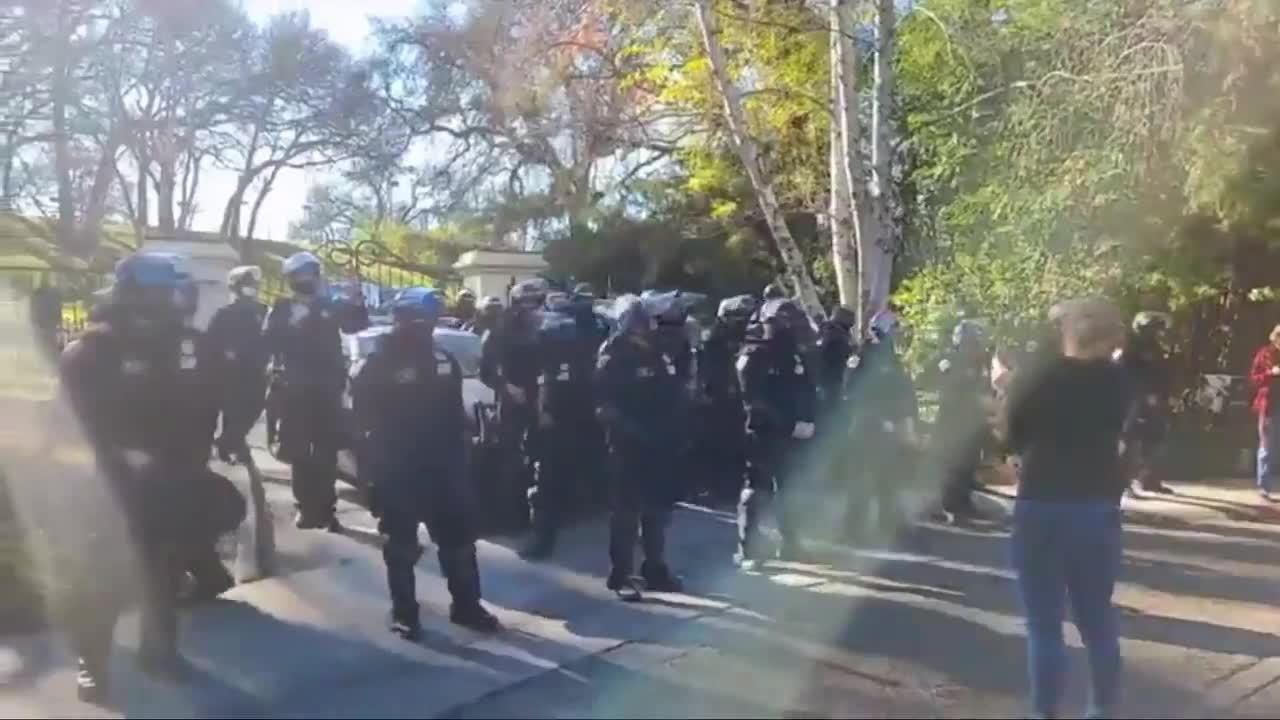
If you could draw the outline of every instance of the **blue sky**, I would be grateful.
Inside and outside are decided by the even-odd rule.
[[[306,10],[310,15],[314,27],[325,30],[334,39],[358,54],[368,49],[370,41],[370,17],[402,17],[411,15],[421,0],[243,0],[245,11],[256,21],[260,23],[277,13]],[[264,204],[255,235],[278,240],[286,239],[289,223],[299,218],[308,185],[324,177],[324,172],[286,170],[281,172],[273,190]],[[197,200],[199,206],[193,229],[217,231],[224,203],[234,189],[235,177],[232,172],[211,167],[202,178]]]

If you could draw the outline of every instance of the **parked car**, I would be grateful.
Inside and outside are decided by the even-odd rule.
[[[463,400],[469,423],[472,456],[496,443],[496,399],[493,391],[481,382],[479,375],[482,343],[481,338],[469,332],[449,328],[437,327],[432,334],[437,346],[452,355],[459,365],[463,376],[462,387]],[[350,378],[354,379],[364,362],[376,347],[380,337],[391,331],[391,325],[375,325],[361,332],[344,336],[344,351],[347,357]],[[340,454],[340,469],[344,479],[359,485],[354,453],[356,434],[355,420],[352,414],[351,382],[343,394],[344,426],[346,433],[344,448]]]

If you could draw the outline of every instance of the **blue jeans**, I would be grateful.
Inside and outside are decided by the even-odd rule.
[[[1280,449],[1280,422],[1264,415],[1260,417],[1258,426],[1259,444],[1257,455],[1256,475],[1258,489],[1269,493],[1272,489],[1272,480],[1275,470],[1272,463],[1273,458]]]
[[[1063,623],[1068,598],[1088,655],[1091,679],[1090,717],[1105,717],[1114,707],[1117,698],[1121,663],[1117,616],[1111,600],[1121,563],[1121,514],[1116,502],[1059,502],[1019,499],[1015,505],[1012,540],[1012,561],[1027,622],[1029,666],[1032,708],[1040,717],[1054,717],[1060,702],[1066,669]]]

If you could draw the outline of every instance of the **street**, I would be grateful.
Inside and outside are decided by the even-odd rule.
[[[486,600],[508,628],[495,638],[476,635],[447,623],[448,596],[431,551],[419,563],[426,640],[413,647],[385,632],[385,587],[372,519],[349,496],[341,502],[346,536],[296,531],[289,522],[292,496],[265,455],[268,500],[276,526],[279,576],[246,584],[191,613],[184,647],[202,673],[189,688],[159,686],[133,671],[134,620],[117,632],[116,694],[121,706],[112,712],[81,705],[74,699],[72,658],[56,633],[14,638],[0,652],[0,716],[126,716],[775,717],[1017,717],[1023,715],[1024,641],[999,516],[1008,508],[1007,487],[983,496],[983,508],[998,521],[968,529],[925,523],[902,536],[894,549],[815,548],[814,563],[777,563],[758,573],[743,576],[730,565],[734,529],[730,513],[682,506],[673,523],[669,554],[690,585],[686,594],[650,594],[642,604],[622,604],[605,589],[604,518],[587,521],[566,534],[553,563],[532,565],[516,557],[513,542],[485,542],[480,551]],[[1280,593],[1280,518],[1243,486],[1179,486],[1174,498],[1127,501],[1126,563],[1116,601],[1122,606],[1127,717],[1272,717],[1280,708],[1280,624],[1273,606]],[[1067,633],[1074,650],[1069,707],[1077,713],[1083,703],[1083,658],[1073,630]]]

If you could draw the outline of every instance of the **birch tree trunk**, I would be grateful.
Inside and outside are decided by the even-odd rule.
[[[722,97],[726,119],[735,150],[743,163],[782,260],[801,302],[812,318],[821,320],[825,316],[816,287],[799,246],[790,232],[770,179],[766,175],[759,157],[758,147],[749,134],[739,91],[729,76],[719,39],[719,30],[712,6],[713,0],[695,0],[694,9],[714,79]]]
[[[869,287],[866,271],[864,243],[870,239],[870,225],[863,217],[869,210],[865,172],[861,162],[857,82],[860,60],[851,40],[853,25],[851,0],[830,0],[829,11],[832,88],[832,183],[833,231],[833,253],[836,257],[838,278],[844,283],[841,287],[841,302],[854,308],[860,330],[867,323],[865,290]],[[840,261],[843,254],[852,254],[856,260],[851,269],[856,281],[851,282],[843,276],[847,271]],[[846,214],[844,236],[838,234],[840,209]],[[841,248],[841,240],[853,246],[846,251]],[[846,297],[845,285],[852,289]]]
[[[873,247],[869,247],[871,254],[864,258],[864,264],[875,268],[867,277],[872,283],[867,291],[870,313],[886,308],[891,286],[893,266],[898,247],[898,236],[893,219],[894,200],[896,189],[892,171],[894,124],[893,100],[896,92],[896,82],[894,66],[896,43],[896,9],[893,0],[877,0],[876,44],[872,131],[872,171],[870,188],[878,230]]]

